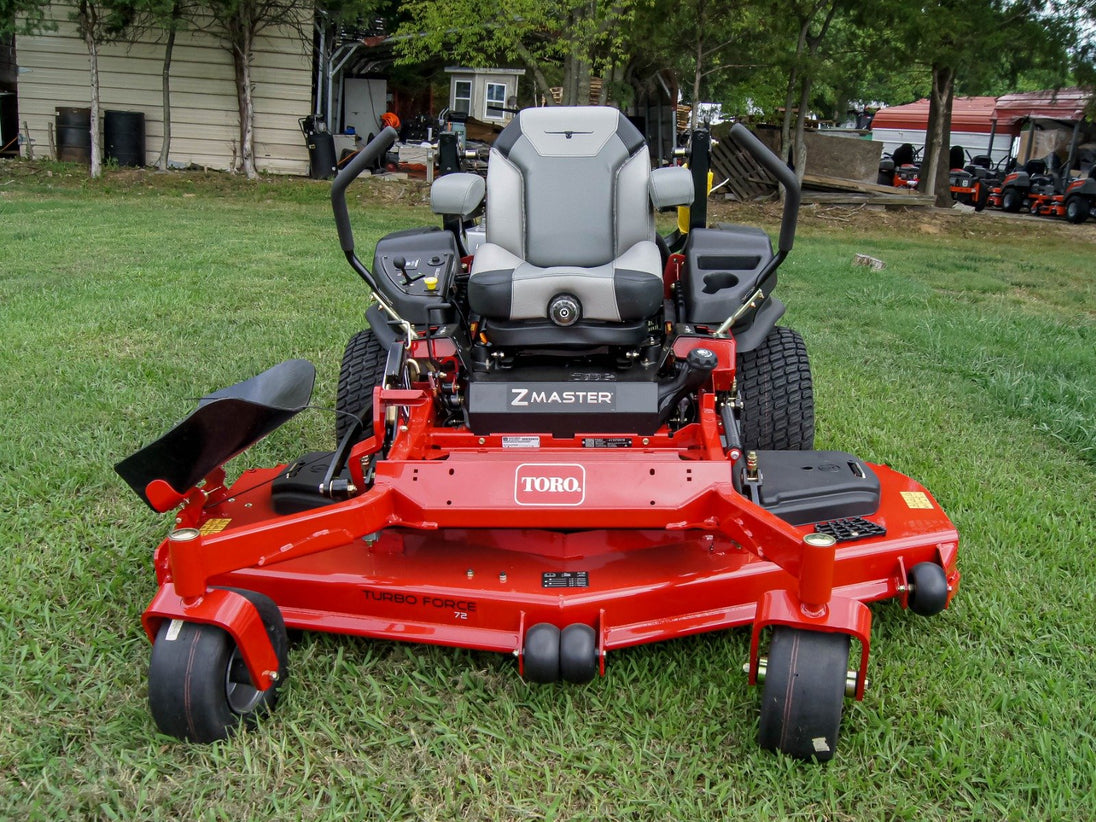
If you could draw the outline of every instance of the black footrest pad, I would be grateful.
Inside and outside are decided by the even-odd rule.
[[[815,531],[833,536],[839,542],[848,542],[878,536],[883,536],[887,533],[884,527],[860,517],[849,517],[816,523],[814,527]]]

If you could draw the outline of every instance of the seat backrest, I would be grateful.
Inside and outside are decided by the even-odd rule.
[[[564,265],[591,267],[606,264],[641,240],[654,240],[655,230],[649,194],[650,156],[642,135],[617,109],[606,107],[548,107],[522,110],[500,133],[491,149],[487,181],[487,240],[540,267]]]

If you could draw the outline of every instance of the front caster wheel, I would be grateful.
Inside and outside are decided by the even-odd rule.
[[[225,738],[237,728],[241,721],[250,724],[260,715],[270,712],[276,703],[280,686],[286,678],[288,641],[284,621],[276,604],[266,596],[250,591],[232,589],[249,600],[259,612],[279,662],[278,679],[266,692],[254,687],[238,648],[230,635],[222,629],[213,625],[164,620],[153,646],[148,677],[149,703],[152,715],[160,731],[180,739],[203,743]]]
[[[908,597],[908,608],[921,616],[933,616],[943,611],[947,604],[948,594],[947,579],[943,568],[935,562],[922,562],[913,566],[908,573],[909,592]]]
[[[797,759],[827,761],[835,754],[845,693],[850,642],[850,635],[796,629],[780,626],[774,628],[765,673],[760,716],[759,744],[762,748],[779,751]]]

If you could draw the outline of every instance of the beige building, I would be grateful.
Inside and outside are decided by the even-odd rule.
[[[231,56],[214,36],[190,29],[177,34],[171,69],[172,140],[169,160],[173,166],[195,165],[217,169],[231,169],[239,156],[238,109]],[[259,172],[308,174],[308,153],[297,119],[312,113],[312,45],[290,29],[266,31],[258,40],[253,67],[255,112],[255,162]],[[27,125],[34,157],[56,156],[56,108],[90,106],[89,55],[61,3],[50,5],[58,25],[58,31],[16,38],[19,126]],[[134,44],[103,45],[99,60],[101,109],[144,113],[147,163],[152,164],[159,155],[163,133],[162,78],[164,47],[161,33],[153,32]],[[310,15],[312,6],[302,4],[302,10]]]
[[[525,74],[525,69],[495,68],[446,67],[445,72],[450,75],[450,92],[449,107],[453,112],[466,115],[484,122],[507,123],[514,117],[510,109],[516,108],[516,97],[519,78]]]

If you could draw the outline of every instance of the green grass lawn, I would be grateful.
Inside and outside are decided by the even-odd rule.
[[[818,447],[843,449],[910,474],[929,487],[960,528],[962,585],[951,609],[932,620],[919,619],[892,602],[875,605],[869,688],[864,702],[847,704],[838,758],[824,767],[799,764],[756,748],[758,695],[739,670],[749,651],[747,629],[612,653],[603,678],[585,686],[531,686],[521,682],[511,657],[335,636],[307,635],[291,649],[291,676],[278,709],[259,729],[211,746],[186,745],[157,733],[147,709],[145,677],[149,651],[138,617],[155,592],[150,553],[171,523],[145,508],[112,471],[113,464],[190,412],[195,398],[293,356],[317,363],[316,402],[332,404],[343,344],[363,323],[366,290],[341,259],[323,184],[291,180],[247,184],[217,175],[114,174],[92,185],[66,169],[0,164],[0,810],[0,819],[604,819],[1051,820],[1092,818],[1096,804],[1096,569],[1096,229],[981,215],[928,217],[915,213],[807,217],[779,290],[811,352],[817,395]],[[300,416],[236,463],[268,464],[331,445],[332,417],[317,410]],[[370,182],[389,207],[354,209],[360,245],[389,230],[434,222],[413,191]],[[850,264],[856,252],[883,258],[883,272]]]

